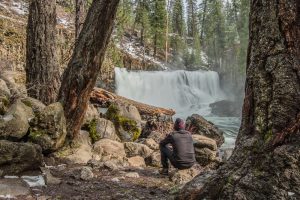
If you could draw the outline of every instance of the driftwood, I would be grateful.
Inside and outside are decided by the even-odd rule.
[[[129,99],[99,88],[94,88],[93,93],[92,91],[90,100],[93,104],[108,105],[114,102],[127,103],[135,106],[139,111],[141,115],[158,115],[162,114],[170,116],[173,116],[175,113],[175,111],[171,109],[167,109],[153,106],[142,103]]]

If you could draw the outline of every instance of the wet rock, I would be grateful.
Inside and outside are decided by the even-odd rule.
[[[176,170],[175,173],[170,174],[170,180],[176,184],[184,184],[190,181],[202,171],[202,169],[199,165],[195,165],[189,169],[180,170]]]
[[[143,144],[131,142],[125,142],[124,145],[125,150],[127,157],[141,156],[141,157],[145,158],[149,156],[150,156],[153,151],[147,146]]]
[[[224,132],[219,129],[212,123],[206,120],[201,116],[197,114],[193,114],[193,115],[187,118],[186,123],[186,129],[190,131],[191,133],[196,134],[203,135],[207,137],[215,140],[219,148],[224,142],[224,138],[223,133]]]
[[[145,159],[146,164],[153,167],[161,167],[161,155],[159,149],[158,151],[154,151],[150,156]]]
[[[20,179],[0,179],[0,196],[1,198],[4,197],[4,199],[11,199],[15,198],[19,196],[25,196],[30,194],[30,189],[25,182]]]
[[[242,100],[241,102],[233,101],[223,100],[221,101],[220,101],[213,103],[209,105],[212,109],[212,113],[218,116],[225,117],[240,117],[242,113]]]
[[[106,119],[97,117],[98,118],[93,119],[87,126],[87,129],[89,132],[93,142],[96,142],[100,140],[101,139],[105,138],[118,141],[121,141],[117,134],[114,124],[110,121]]]
[[[72,148],[64,151],[65,150],[60,151],[59,154],[62,154],[62,158],[63,157],[71,162],[75,164],[87,164],[89,160],[91,160],[93,157],[91,140],[89,136],[89,133],[85,131],[80,131],[79,136],[74,139],[73,144],[74,144]]]
[[[34,117],[34,116],[33,112],[31,108],[27,106],[19,100],[17,100],[8,110],[4,117],[0,119],[0,138],[4,139],[19,140],[23,138],[27,133],[29,128],[29,123],[28,121]]]
[[[108,160],[111,159],[123,160],[126,156],[124,145],[121,143],[113,140],[107,139],[102,139],[100,140],[94,144],[94,147],[93,152],[98,155],[99,155],[102,160],[104,159],[104,158]]]
[[[115,103],[111,105],[110,105],[106,114],[107,119],[111,120],[114,124],[117,131],[117,133],[122,142],[134,141],[138,139],[141,133],[141,117],[136,107],[133,107],[135,106],[127,104]]]
[[[42,112],[45,108],[46,106],[40,101],[36,99],[29,97],[25,97],[27,98],[22,98],[21,100],[26,106],[30,107],[33,111],[33,112],[37,114]]]
[[[61,103],[55,103],[48,106],[38,115],[34,119],[30,121],[30,127],[31,125],[30,131],[29,140],[35,144],[39,144],[42,148],[44,153],[48,153],[53,152],[57,150],[63,146],[67,134],[66,127],[66,120],[64,115],[64,111]]]
[[[0,176],[6,175],[17,174],[26,170],[33,170],[38,168],[42,163],[43,157],[41,148],[37,145],[29,143],[20,143],[12,142],[4,140],[0,140]]]
[[[130,173],[126,173],[125,176],[127,178],[139,178],[140,177],[138,173],[136,172],[128,172]]]
[[[94,175],[91,168],[89,167],[84,167],[81,169],[80,178],[81,180],[85,180],[86,181],[90,180],[94,178]]]
[[[146,167],[145,161],[143,157],[139,156],[135,156],[135,157],[128,158],[128,162],[129,166],[134,167]]]

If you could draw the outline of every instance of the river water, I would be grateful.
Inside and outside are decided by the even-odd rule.
[[[222,148],[233,148],[240,124],[240,119],[235,117],[221,117],[213,115],[209,106],[210,103],[212,103],[229,98],[222,90],[220,86],[219,76],[217,72],[200,70],[198,71],[186,71],[182,70],[170,71],[128,71],[125,69],[119,68],[115,68],[116,92],[117,94],[137,101],[156,106],[173,109],[177,112],[174,118],[179,117],[184,119],[193,114],[198,114],[217,125],[221,129],[225,132],[225,142]]]

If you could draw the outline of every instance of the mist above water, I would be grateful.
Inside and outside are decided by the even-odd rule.
[[[186,71],[182,70],[170,71],[128,71],[122,68],[115,68],[116,92],[119,95],[147,104],[161,107],[174,109],[176,112],[176,117],[180,117],[185,119],[192,114],[199,114],[213,122],[226,132],[226,142],[225,146],[232,146],[234,142],[239,126],[239,122],[238,118],[234,118],[220,117],[212,115],[209,104],[222,100],[227,99],[226,95],[222,90],[220,86],[219,76],[217,72],[200,70],[198,71]]]

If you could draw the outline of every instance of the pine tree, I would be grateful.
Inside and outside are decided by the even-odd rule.
[[[197,0],[187,0],[187,23],[188,37],[195,38],[196,35],[198,31],[198,22],[197,11],[198,13],[197,6]]]

